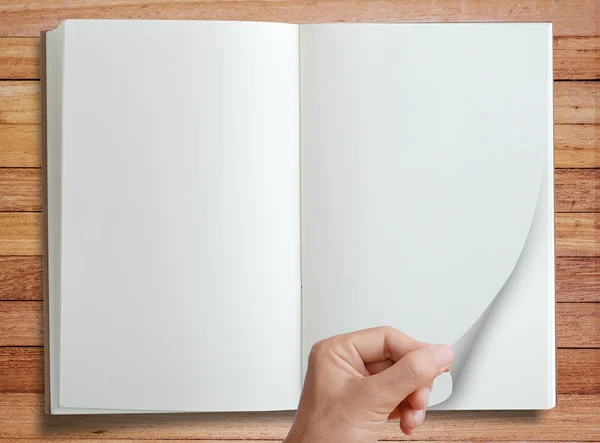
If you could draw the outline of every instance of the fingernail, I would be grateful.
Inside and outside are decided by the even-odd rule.
[[[413,412],[413,416],[415,421],[419,426],[421,424],[424,418],[424,411],[422,410],[416,410]]]
[[[448,368],[452,362],[454,356],[453,351],[451,347],[447,345],[435,345],[431,347],[431,348],[436,358],[438,366],[440,370],[444,370]]]

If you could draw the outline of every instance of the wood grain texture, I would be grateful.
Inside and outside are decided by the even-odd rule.
[[[34,347],[0,347],[0,392],[13,392],[26,393],[31,392],[44,393],[44,377],[43,366],[44,362],[43,349]],[[600,349],[558,349],[557,354],[557,364],[558,394],[600,395]]]
[[[42,218],[41,213],[0,213],[0,255],[42,255]]]
[[[39,347],[0,347],[0,392],[17,392],[24,393],[31,392],[44,393],[44,372],[43,368],[44,362],[43,348]]]
[[[42,210],[42,170],[38,168],[0,168],[0,212],[38,212]]]
[[[0,167],[41,167],[41,136],[40,125],[36,124],[0,124]]]
[[[0,211],[41,211],[42,181],[40,169],[4,168],[0,169]]]
[[[596,107],[599,102],[600,86],[600,82],[554,82],[554,120],[556,124],[600,124],[600,113],[596,113]]]
[[[0,300],[10,300],[14,301],[19,300],[27,301],[42,300],[42,270],[43,268],[41,256],[0,256]]]
[[[554,37],[553,45],[554,79],[578,79],[585,80],[600,79],[600,37],[596,36],[592,37],[578,37]]]
[[[131,443],[137,441],[130,439],[111,439],[89,438],[66,439],[60,438],[43,438],[14,439],[10,439],[10,442],[21,443],[80,443],[84,442],[95,443]],[[201,441],[205,443],[223,443],[223,440],[193,440],[185,439],[187,440],[159,439],[152,439],[149,443],[189,443],[195,441]],[[249,440],[227,440],[227,443],[247,443]],[[253,443],[273,443],[273,440],[252,440]],[[7,441],[5,440],[0,438],[0,441]],[[518,442],[521,443],[529,443],[527,442]],[[141,442],[145,440],[137,440]]]
[[[128,439],[112,439],[90,438],[79,438],[73,439],[69,438],[65,439],[61,438],[31,438],[23,439],[18,438],[8,440],[12,443],[80,443],[84,442],[95,443],[131,443],[135,442],[162,443],[187,443],[196,441],[200,441],[206,443],[223,443],[224,441],[228,443],[246,443],[250,441],[253,443],[269,443],[280,442],[282,439],[270,440],[222,440],[204,439],[200,440],[196,439],[175,440],[171,439],[154,439],[150,440]],[[431,442],[427,440],[412,440],[413,443],[420,443]],[[470,441],[465,441],[455,440],[454,443],[473,443]],[[533,441],[506,442],[509,443],[533,443]],[[396,440],[379,440],[379,442],[398,441]],[[438,443],[447,443],[451,440],[445,440]],[[490,443],[485,440],[481,440],[482,443]],[[565,441],[560,443],[570,443]]]
[[[558,393],[588,395],[596,395],[600,394],[600,349],[557,349],[557,385]],[[37,372],[41,372],[41,367]]]
[[[40,346],[43,342],[42,332],[43,320],[43,312],[41,302],[0,302],[0,346]]]
[[[71,18],[197,19],[266,21],[282,21],[294,23],[321,22],[399,22],[422,21],[426,22],[479,21],[543,21],[552,22],[555,36],[598,36],[597,18],[598,10],[596,0],[579,0],[575,2],[559,2],[551,0],[525,0],[517,2],[505,0],[435,0],[424,2],[417,0],[399,1],[379,0],[357,0],[351,1],[329,0],[277,0],[262,2],[249,0],[193,0],[184,2],[141,0],[108,0],[91,2],[86,0],[23,0],[16,2],[5,2],[0,5],[0,36],[16,36],[37,37],[42,30],[54,29],[62,19]]]
[[[0,84],[0,124],[9,123],[40,123],[40,86],[39,81],[2,81]]]
[[[120,415],[67,417],[43,415],[43,395],[35,393],[1,393],[0,398],[0,437],[9,438],[68,438],[209,439],[283,439],[287,433],[293,417],[293,412],[215,414]],[[547,411],[492,411],[429,412],[422,428],[406,439],[417,440],[485,440],[505,441],[516,440],[538,440],[542,437],[546,441],[593,441],[600,433],[600,422],[597,415],[600,405],[600,395],[559,395],[557,407]],[[397,422],[389,422],[381,440],[393,440],[400,439]]]
[[[600,258],[586,258],[560,257],[556,259],[556,294],[557,302],[600,302]]]
[[[230,443],[246,443],[250,441],[253,443],[269,443],[280,442],[282,439],[272,440],[222,440],[204,439],[200,440],[196,439],[175,440],[171,439],[153,439],[149,442],[148,440],[130,439],[112,439],[88,438],[67,439],[57,438],[44,438],[22,439],[18,438],[16,439],[10,439],[10,442],[21,443],[80,443],[84,442],[95,443],[126,443],[141,442],[145,441],[151,443],[187,443],[195,441],[200,441],[206,443],[221,443],[225,442]],[[428,442],[428,440],[412,440],[413,443],[423,443]],[[535,441],[519,441],[517,442],[506,442],[509,443],[532,443]],[[454,443],[473,443],[465,441],[455,440]],[[398,441],[396,440],[379,440],[379,442]],[[439,441],[439,443],[448,443],[449,439],[443,441]],[[482,443],[489,443],[484,440],[481,440]],[[559,443],[570,443],[565,441]]]
[[[0,79],[40,79],[40,59],[40,38],[0,38]],[[569,58],[576,57],[577,53],[568,48],[567,52],[570,53]],[[571,65],[566,62],[566,66]]]
[[[591,80],[600,78],[600,37],[594,36],[587,37],[583,36],[576,36],[572,37],[554,37],[553,42],[554,80],[569,80],[580,79]],[[5,38],[0,38],[0,79],[40,79],[39,67],[40,38]]]
[[[560,168],[595,168],[600,167],[600,125],[555,125],[554,132],[555,167]]]
[[[600,348],[600,303],[559,303],[556,308],[557,336],[557,343],[559,347],[570,348]],[[0,346],[43,346],[42,301],[23,301],[19,302],[1,301],[0,306]],[[20,328],[16,333],[16,328]]]
[[[555,221],[556,256],[600,256],[600,214],[568,214],[562,213],[556,214]]]
[[[600,212],[600,169],[559,169],[555,171],[555,212]]]
[[[596,348],[600,347],[600,304],[596,303],[558,303],[556,309],[556,317],[557,325],[556,329],[557,337],[557,346],[567,348]]]

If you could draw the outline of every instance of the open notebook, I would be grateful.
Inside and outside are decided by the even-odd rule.
[[[451,371],[436,380],[430,403],[436,409],[541,409],[555,406],[555,370],[551,24],[340,24],[302,25],[267,23],[168,21],[81,21],[66,21],[45,36],[48,285],[47,386],[51,413],[286,410],[297,407],[307,355],[314,341],[339,333],[386,324],[427,342],[454,344],[457,359]]]

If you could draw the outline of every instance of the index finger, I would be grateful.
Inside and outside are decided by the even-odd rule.
[[[363,330],[337,336],[339,344],[345,347],[350,347],[349,351],[355,351],[364,363],[371,363],[386,360],[390,360],[395,363],[407,354],[426,345],[426,344],[416,340],[404,333],[388,326],[382,326]]]

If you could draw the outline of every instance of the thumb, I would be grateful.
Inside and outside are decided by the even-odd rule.
[[[452,348],[447,345],[436,345],[434,346],[420,348],[407,354],[392,366],[378,374],[365,378],[374,391],[379,393],[378,397],[385,400],[384,407],[393,409],[411,393],[431,383],[435,378],[448,369],[455,357]]]

